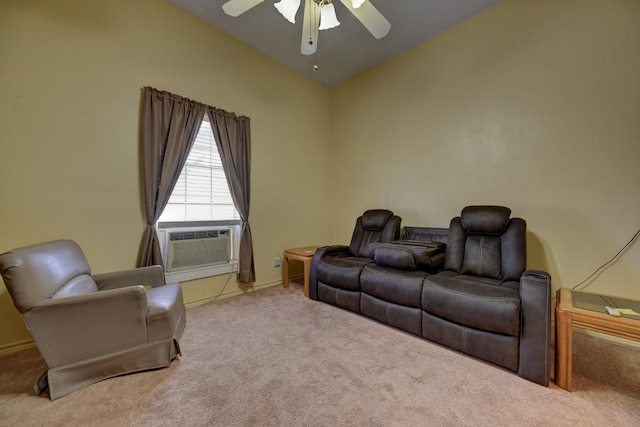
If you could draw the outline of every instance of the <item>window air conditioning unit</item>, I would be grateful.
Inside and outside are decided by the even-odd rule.
[[[206,267],[230,263],[231,257],[231,229],[225,229],[193,230],[167,230],[167,252],[165,270],[169,272]]]

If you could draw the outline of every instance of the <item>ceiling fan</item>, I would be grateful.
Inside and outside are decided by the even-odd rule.
[[[318,30],[330,29],[340,24],[336,16],[332,0],[304,0],[305,4],[304,10],[301,49],[301,54],[310,55],[315,53],[317,49]],[[364,26],[377,40],[387,35],[391,27],[389,21],[367,0],[339,0]],[[228,0],[222,7],[225,13],[231,16],[236,17],[266,0]],[[295,17],[300,6],[301,0],[281,0],[273,5],[288,21],[295,24]]]

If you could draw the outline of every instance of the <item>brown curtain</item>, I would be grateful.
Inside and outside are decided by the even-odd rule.
[[[250,165],[251,161],[250,126],[250,119],[244,116],[240,116],[210,107],[207,111],[226,177],[235,206],[242,219],[242,226],[239,250],[239,264],[238,281],[245,283],[255,282],[255,270],[251,230],[248,222],[250,206]]]
[[[176,184],[198,132],[206,110],[206,106],[182,97],[145,86],[143,94],[144,99],[142,125],[142,165],[144,208],[146,225],[142,239],[139,266],[162,265],[162,257],[155,225],[166,205]]]

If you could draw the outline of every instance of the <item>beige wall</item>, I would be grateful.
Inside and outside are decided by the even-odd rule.
[[[640,226],[640,167],[640,3],[636,0],[507,0],[416,49],[331,91],[310,82],[248,47],[190,17],[162,0],[40,1],[13,0],[0,3],[0,250],[60,237],[75,239],[82,245],[96,273],[134,266],[142,229],[138,166],[138,123],[141,86],[150,85],[251,117],[253,138],[252,203],[251,220],[256,252],[257,286],[279,283],[281,270],[271,267],[271,260],[286,247],[349,240],[355,217],[369,207],[389,207],[404,218],[404,225],[443,226],[467,204],[504,204],[529,222],[530,266],[551,271],[555,287],[575,285],[617,252]],[[614,266],[602,273],[589,289],[640,298],[640,245],[636,243]],[[0,350],[29,338],[6,292],[0,286]],[[226,276],[182,284],[187,302],[205,300],[221,291]],[[224,294],[239,293],[233,276]]]
[[[445,226],[464,206],[474,204],[499,204],[511,207],[514,215],[527,219],[529,230],[529,266],[552,272],[554,288],[576,285],[623,247],[640,226],[640,3],[636,0],[507,0],[414,50],[333,91],[333,205],[332,235],[335,241],[348,241],[354,217],[368,207],[388,207],[404,218],[403,225]],[[602,274],[588,289],[640,298],[640,243],[636,243],[617,263]]]
[[[282,271],[272,267],[272,257],[282,256],[282,248],[329,242],[328,132],[321,123],[329,121],[328,90],[282,66],[253,49],[192,18],[163,0],[37,1],[14,0],[0,3],[0,224],[0,252],[18,246],[59,238],[72,238],[82,246],[95,273],[134,267],[143,228],[140,188],[138,145],[141,87],[150,85],[252,118],[252,196],[250,217],[254,240],[257,286],[279,283]],[[4,287],[0,286],[0,349],[30,339]],[[183,283],[186,302],[194,302],[218,294],[227,277]],[[233,276],[224,293],[239,292]]]

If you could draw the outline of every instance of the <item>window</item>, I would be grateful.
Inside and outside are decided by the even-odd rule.
[[[234,205],[226,179],[209,120],[205,117],[168,203],[158,221],[158,234],[165,263],[167,281],[180,281],[189,280],[237,271],[237,266],[240,226],[240,217]],[[189,243],[183,239],[181,253],[187,256],[186,267],[178,271],[171,272],[176,247],[175,236],[190,235]],[[231,235],[227,240],[209,238],[209,235],[229,234],[229,230]],[[220,252],[228,244],[230,262],[226,262],[225,255]],[[211,260],[208,253],[202,253],[212,248]],[[210,265],[198,265],[210,261]]]
[[[202,123],[195,141],[167,205],[158,222],[172,222],[229,221],[239,221],[240,217],[234,206],[210,124],[206,117]]]

